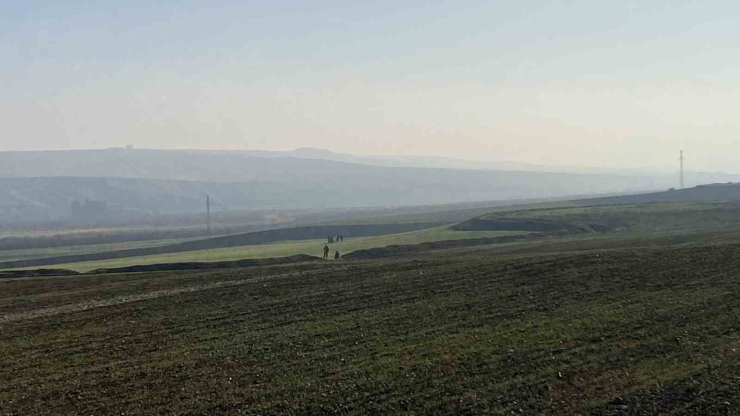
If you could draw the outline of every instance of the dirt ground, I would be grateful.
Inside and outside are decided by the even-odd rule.
[[[297,263],[248,268],[3,279],[0,286],[0,415],[57,414],[553,414],[736,414],[740,406],[740,330],[740,244],[718,244],[667,248],[629,248],[554,254],[494,255],[494,246],[436,251],[389,259]]]

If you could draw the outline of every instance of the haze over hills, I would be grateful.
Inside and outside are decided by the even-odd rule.
[[[121,176],[112,174],[114,169],[119,162],[130,159],[131,151],[137,156],[153,157],[165,157],[167,163],[185,164],[202,162],[207,164],[209,160],[219,159],[226,162],[248,158],[279,159],[292,158],[331,161],[385,167],[441,168],[465,170],[502,170],[629,175],[654,177],[657,181],[672,185],[676,180],[676,172],[668,172],[648,167],[629,169],[615,169],[591,166],[569,166],[534,164],[509,161],[469,160],[438,156],[410,155],[355,155],[314,148],[301,148],[285,151],[245,150],[241,151],[195,150],[169,150],[111,148],[105,149],[58,151],[0,152],[0,177],[71,176],[95,176],[100,177]],[[115,169],[124,176],[152,179],[177,179],[192,180],[192,175],[184,175],[180,172],[171,174],[161,167],[159,172],[135,172],[139,164],[128,164],[122,173],[120,168]],[[703,172],[693,171],[688,173],[692,185],[729,181],[740,178],[740,175],[721,172]],[[109,162],[114,162],[110,169],[91,172],[90,169],[99,166],[105,167]],[[39,166],[29,165],[28,162],[49,163],[49,165]],[[239,177],[230,177],[225,181],[240,181]],[[155,177],[146,177],[142,175],[154,173]],[[83,171],[80,163],[85,163]]]
[[[255,150],[233,151],[181,150],[161,150],[113,148],[95,150],[0,152],[0,177],[76,176],[111,177],[130,177],[150,179],[223,181],[234,182],[253,179],[254,172],[265,165],[252,167],[236,166],[253,159],[288,159],[317,160],[383,167],[439,168],[469,170],[556,171],[578,173],[568,169],[548,166],[509,162],[474,161],[432,156],[359,156],[320,149],[301,148],[290,151],[267,151]],[[211,169],[220,164],[220,170]],[[159,164],[153,163],[154,159],[159,160]],[[177,169],[170,172],[169,168]]]
[[[554,174],[547,176],[537,173],[504,172],[488,173],[472,171],[386,172],[384,168],[368,167],[368,171],[339,170],[336,174],[304,179],[296,178],[294,182],[274,182],[252,181],[237,183],[125,178],[45,177],[0,179],[0,210],[4,221],[23,221],[64,219],[70,216],[70,208],[74,201],[106,201],[110,215],[132,215],[136,213],[162,214],[169,213],[194,213],[203,211],[205,194],[210,194],[214,211],[253,209],[304,209],[427,205],[459,202],[496,201],[525,198],[555,197],[589,190],[595,193],[604,186],[605,178],[568,174]],[[630,185],[623,180],[621,186]]]
[[[218,153],[238,153],[246,156],[268,158],[288,158],[315,159],[376,166],[395,167],[416,167],[439,168],[470,170],[507,170],[549,172],[588,173],[630,175],[666,176],[671,181],[675,181],[675,172],[656,169],[651,167],[633,168],[608,168],[593,166],[575,166],[538,164],[518,162],[506,160],[477,160],[425,155],[355,155],[347,153],[343,153],[317,148],[303,147],[292,150],[282,151],[250,150],[238,151],[199,151]],[[696,178],[697,184],[723,179],[732,176],[740,177],[740,175],[734,175],[721,172],[691,172]]]
[[[437,156],[423,156],[419,155],[409,156],[376,155],[364,156],[333,152],[328,150],[313,148],[299,148],[291,151],[245,151],[244,154],[252,156],[273,158],[290,157],[327,160],[367,165],[393,167],[418,167],[472,170],[512,170],[569,172],[572,170],[566,168],[507,161],[496,161],[468,160]]]
[[[193,213],[202,211],[204,194],[212,195],[214,210],[265,209],[311,209],[349,207],[403,206],[558,197],[577,195],[638,192],[666,189],[673,186],[675,175],[628,175],[538,171],[518,169],[460,169],[468,162],[445,158],[403,157],[370,157],[347,155],[316,149],[299,149],[290,152],[107,149],[39,152],[0,152],[0,212],[5,222],[66,218],[74,200],[106,200],[111,213]],[[690,174],[691,179],[704,183],[740,180],[740,176],[713,174]]]

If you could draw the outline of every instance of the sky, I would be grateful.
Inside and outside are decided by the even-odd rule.
[[[304,146],[356,154],[433,155],[482,160],[505,160],[539,164],[617,168],[674,169],[681,149],[685,151],[688,169],[740,173],[736,159],[740,152],[740,2],[729,0],[416,1],[137,1],[0,1],[0,150],[48,150],[115,147],[288,150]]]

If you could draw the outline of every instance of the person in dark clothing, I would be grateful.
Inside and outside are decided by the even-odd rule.
[[[324,253],[323,259],[328,259],[329,249],[328,245],[325,245],[323,249]]]
[[[338,250],[335,253],[335,257],[334,255],[335,260],[340,258],[340,254]]]

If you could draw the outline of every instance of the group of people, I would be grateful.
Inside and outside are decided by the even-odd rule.
[[[328,235],[327,240],[329,245],[330,244],[339,242],[343,242],[344,238],[344,235],[342,234],[337,234],[333,236],[332,235]]]
[[[327,235],[327,244],[324,246],[323,251],[324,255],[323,256],[324,260],[329,258],[329,253],[330,249],[328,245],[333,243],[342,242],[344,241],[344,234],[336,234],[334,235]],[[340,259],[340,254],[338,250],[336,250],[334,255],[334,259]]]
[[[323,251],[324,249],[324,253],[323,257],[324,259],[328,259],[330,249],[329,249],[328,245],[325,245]],[[335,252],[334,259],[338,259],[340,258],[340,254],[338,250]]]

